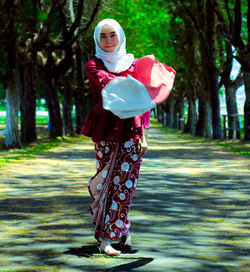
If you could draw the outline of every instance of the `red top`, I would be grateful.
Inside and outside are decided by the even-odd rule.
[[[140,116],[131,117],[133,118],[121,119],[116,116],[110,111],[103,109],[102,104],[102,97],[101,92],[104,87],[112,80],[116,78],[117,76],[121,77],[122,76],[127,77],[128,74],[133,74],[135,67],[136,59],[129,69],[118,74],[109,72],[100,59],[95,58],[86,63],[86,71],[89,81],[91,93],[93,97],[97,103],[93,109],[91,110],[86,119],[83,127],[80,133],[90,137],[92,137],[93,142],[98,142],[102,140],[108,141],[119,142],[130,140],[138,139],[143,133],[144,128],[149,128],[150,111],[146,112]]]

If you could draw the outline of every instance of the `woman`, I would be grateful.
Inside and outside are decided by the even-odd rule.
[[[139,81],[136,71],[136,65],[137,61],[132,54],[127,54],[125,46],[126,42],[125,35],[119,23],[111,19],[105,19],[98,24],[94,32],[94,38],[96,49],[96,57],[86,64],[86,70],[92,94],[97,103],[87,117],[81,133],[92,138],[95,145],[95,149],[97,172],[95,176],[90,179],[89,186],[89,191],[94,201],[90,208],[92,215],[92,220],[95,226],[95,238],[101,243],[99,248],[101,252],[112,256],[119,255],[120,251],[116,250],[111,246],[111,242],[121,237],[120,246],[131,246],[131,238],[129,234],[130,224],[128,215],[134,192],[138,181],[141,162],[142,158],[148,151],[146,136],[149,127],[150,111],[155,105],[148,93],[146,86]]]

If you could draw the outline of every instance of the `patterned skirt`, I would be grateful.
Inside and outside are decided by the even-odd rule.
[[[99,242],[101,237],[110,240],[115,240],[129,233],[130,223],[128,215],[135,189],[138,181],[141,162],[141,158],[138,157],[138,140],[134,141],[127,141],[123,143],[109,142],[102,141],[95,144],[95,149],[97,172],[95,176],[89,181],[89,191],[94,201],[90,207],[92,215],[92,221],[95,226],[95,237]]]

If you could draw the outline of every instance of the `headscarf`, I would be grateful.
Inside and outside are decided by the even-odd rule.
[[[102,60],[105,66],[110,72],[119,73],[128,69],[132,64],[134,60],[134,58],[133,54],[127,54],[126,51],[126,38],[124,32],[122,28],[118,22],[112,19],[105,19],[100,22],[99,22],[94,31],[94,38],[96,49],[96,57]],[[114,52],[109,53],[103,50],[102,49],[100,45],[100,38],[101,30],[104,25],[112,25],[118,37],[118,45]]]

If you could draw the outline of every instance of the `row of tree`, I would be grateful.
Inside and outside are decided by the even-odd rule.
[[[175,86],[171,96],[166,102],[158,107],[158,113],[167,115],[169,127],[177,127],[177,119],[184,119],[184,101],[188,102],[188,119],[184,131],[196,135],[210,137],[217,139],[223,138],[220,111],[219,91],[224,89],[226,97],[226,104],[230,128],[238,113],[236,99],[236,92],[240,85],[245,85],[246,100],[244,108],[244,140],[250,140],[250,33],[250,15],[249,0],[170,0],[166,1],[162,0],[150,1],[138,0],[126,1],[114,1],[114,9],[106,13],[113,18],[118,18],[126,30],[129,51],[134,53],[138,58],[142,55],[154,53],[158,59],[174,67],[177,71]],[[234,59],[240,63],[241,69],[236,79],[232,80],[231,74]],[[238,127],[240,121],[237,119]]]
[[[218,139],[222,137],[222,131],[220,113],[219,92],[220,88],[225,88],[227,109],[229,118],[229,126],[232,122],[231,116],[237,114],[236,91],[240,85],[245,84],[246,100],[244,110],[244,119],[245,139],[250,140],[250,55],[249,51],[250,13],[248,0],[157,0],[153,1],[147,0],[60,0],[56,1],[38,0],[7,0],[0,3],[1,26],[0,31],[0,83],[6,92],[7,116],[5,144],[8,148],[20,146],[22,142],[31,142],[37,139],[35,118],[36,102],[38,96],[45,97],[49,112],[51,137],[74,133],[72,122],[72,103],[76,105],[76,132],[79,133],[91,103],[84,71],[84,65],[94,54],[94,47],[92,39],[93,26],[98,21],[106,17],[114,18],[120,22],[125,31],[127,39],[127,51],[138,57],[154,53],[157,59],[175,68],[177,73],[174,89],[169,99],[158,108],[158,112],[167,113],[170,127],[176,126],[176,120],[184,118],[184,101],[188,101],[188,119],[184,131],[194,134]],[[242,65],[236,80],[230,78],[234,58]],[[19,138],[18,123],[18,109],[21,109],[21,142]],[[199,106],[197,111],[197,100]]]
[[[49,112],[50,128],[51,137],[61,136],[65,133],[70,134],[74,133],[72,122],[72,98],[75,102],[77,117],[77,131],[79,132],[83,123],[86,112],[86,93],[83,65],[93,54],[92,38],[89,38],[90,28],[101,8],[102,0],[75,1],[71,0],[56,1],[38,0],[0,1],[0,9],[1,14],[0,45],[0,80],[2,88],[6,91],[6,127],[5,144],[7,148],[20,147],[22,142],[29,143],[37,140],[35,113],[36,115],[36,103],[38,95],[45,96]],[[21,140],[18,128],[18,113],[19,109],[21,113]]]
[[[188,126],[187,130],[196,135],[205,135],[219,140],[222,136],[222,132],[220,112],[219,90],[224,86],[226,97],[226,103],[230,128],[232,125],[234,116],[238,114],[236,100],[236,92],[239,86],[245,84],[246,100],[244,110],[244,119],[245,139],[250,141],[250,87],[249,83],[250,69],[249,33],[250,18],[249,1],[236,0],[232,1],[227,0],[221,1],[214,0],[198,1],[186,1],[182,0],[172,11],[177,18],[182,18],[180,23],[173,22],[171,28],[176,30],[177,38],[180,34],[179,29],[180,25],[184,29],[182,42],[179,38],[176,48],[177,54],[182,55],[181,59],[185,64],[182,78],[179,83],[184,85],[179,87],[185,90],[185,96],[188,100],[189,110]],[[230,77],[232,70],[234,57],[241,65],[241,69],[235,81]],[[199,104],[198,117],[195,108],[195,102],[198,98]]]

